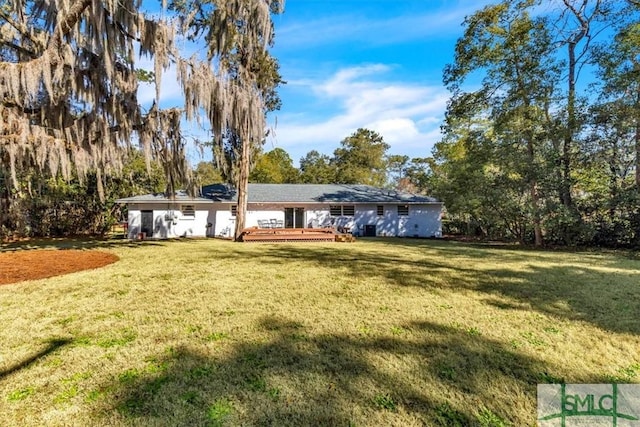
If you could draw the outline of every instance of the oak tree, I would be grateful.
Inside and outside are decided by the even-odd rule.
[[[75,173],[82,180],[91,170],[96,174],[99,194],[104,198],[104,174],[116,174],[122,170],[123,154],[135,140],[142,147],[148,166],[155,160],[161,161],[167,178],[167,194],[173,195],[178,186],[189,185],[191,169],[185,159],[185,140],[179,127],[183,118],[208,124],[219,147],[230,134],[238,141],[239,174],[236,184],[240,190],[239,219],[245,211],[250,147],[265,136],[265,110],[274,104],[275,61],[267,53],[274,36],[270,15],[282,9],[280,0],[205,0],[172,2],[169,11],[147,15],[141,11],[139,2],[132,0],[27,0],[0,2],[0,163],[7,168],[16,193],[23,191],[18,179],[19,171],[31,168],[68,179]],[[139,73],[135,65],[139,55],[152,57],[155,88],[155,102],[145,111],[138,102],[137,95]],[[175,67],[184,102],[180,107],[163,109],[159,103],[163,73],[170,67]],[[205,56],[183,57],[176,40],[196,40],[203,36],[208,50]],[[270,71],[265,74],[260,71],[265,64]]]

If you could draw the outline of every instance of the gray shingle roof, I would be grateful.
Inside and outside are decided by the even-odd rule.
[[[422,203],[439,203],[434,198],[364,185],[324,184],[249,184],[248,193],[248,203]],[[236,201],[237,197],[234,190],[225,185],[218,184],[203,187],[202,192],[203,197],[221,201]]]
[[[118,199],[114,202],[119,203],[132,203],[147,202],[151,203],[156,202],[165,202],[170,199],[163,193],[151,193],[153,194],[148,194]],[[206,198],[189,196],[185,191],[181,190],[177,191],[173,200],[178,201],[190,202],[211,203],[211,200]]]
[[[363,203],[376,204],[395,203],[418,204],[441,203],[432,197],[363,185],[329,184],[249,184],[248,193],[248,203]],[[176,194],[176,201],[205,202],[228,202],[232,203],[237,201],[236,191],[231,186],[223,184],[214,184],[202,187],[202,197],[192,198],[182,191]],[[145,202],[163,202],[169,199],[162,194],[149,194],[116,200],[118,203]]]

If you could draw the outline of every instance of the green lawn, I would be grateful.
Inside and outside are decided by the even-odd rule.
[[[423,425],[462,426],[535,425],[536,384],[551,382],[640,382],[640,259],[628,253],[538,251],[423,240],[361,240],[352,244],[240,244],[216,240],[191,240],[133,243],[67,242],[68,246],[98,248],[120,255],[120,262],[97,270],[0,287],[0,426],[111,425],[202,426],[210,425],[339,426]]]

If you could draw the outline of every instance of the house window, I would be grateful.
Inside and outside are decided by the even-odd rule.
[[[409,206],[407,205],[398,205],[397,208],[397,212],[398,216],[408,216],[409,214]]]
[[[383,216],[384,214],[384,206],[382,205],[378,205],[377,208],[377,215],[379,216]]]
[[[194,205],[181,205],[181,210],[182,216],[189,217],[195,217],[195,209]]]
[[[354,216],[355,210],[355,209],[354,205],[332,205],[334,206],[330,206],[330,215],[333,216]]]
[[[237,214],[237,205],[232,205],[231,208],[231,214],[234,218]]]

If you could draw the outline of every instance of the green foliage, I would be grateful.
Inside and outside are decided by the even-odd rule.
[[[492,412],[492,411],[485,407],[482,407],[478,414],[478,420],[480,427],[507,427],[511,425],[511,424]]]
[[[54,397],[54,403],[59,404],[65,403],[77,396],[79,392],[78,387],[77,385],[73,384],[64,390]]]
[[[377,394],[373,399],[376,406],[383,409],[394,412],[397,410],[397,405],[393,398],[388,394]]]
[[[637,363],[618,369],[617,373],[614,378],[614,382],[619,383],[634,383],[639,376],[640,378],[640,363]]]
[[[99,235],[108,231],[112,225],[122,220],[125,215],[121,207],[112,203],[118,198],[139,194],[162,192],[166,186],[166,180],[163,172],[158,164],[152,163],[149,171],[143,155],[139,150],[130,150],[127,155],[120,175],[105,177],[103,183],[99,183],[99,177],[95,172],[91,173],[82,181],[76,177],[70,181],[66,181],[60,177],[48,178],[33,169],[19,176],[20,190],[10,190],[10,185],[0,173],[0,205],[5,206],[0,212],[0,238],[8,235],[31,236],[62,236],[87,234]],[[101,200],[99,187],[102,185],[105,198]]]
[[[206,337],[207,342],[208,341],[220,341],[228,338],[230,336],[226,333],[220,332],[215,332],[210,334]]]
[[[233,408],[231,404],[228,400],[224,399],[219,399],[213,404],[209,408],[207,415],[210,427],[214,427],[223,426],[233,412]]]
[[[130,329],[124,329],[116,335],[111,335],[105,338],[103,338],[97,341],[97,345],[103,348],[107,348],[125,345],[132,342],[137,338],[137,334],[134,330]]]
[[[181,399],[185,402],[192,405],[197,405],[201,403],[201,398],[197,392],[195,391],[187,391],[181,395]]]
[[[215,166],[213,162],[206,162],[202,161],[197,164],[194,170],[194,176],[195,180],[199,186],[203,186],[223,182],[223,178],[221,173]]]
[[[403,155],[390,155],[386,157],[387,163],[387,168],[390,182],[391,186],[396,187],[405,176],[406,174],[407,165],[409,161],[409,156]]]
[[[355,184],[365,184],[380,187],[391,187],[401,190],[413,192],[426,192],[429,186],[431,160],[424,158],[410,158],[404,155],[386,155],[389,145],[385,143],[382,136],[373,131],[361,128],[348,137],[341,141],[341,146],[335,150],[332,157],[325,155],[313,150],[300,159],[300,182],[321,184],[330,183]]]
[[[545,167],[546,120],[551,96],[557,77],[553,60],[549,55],[551,41],[550,34],[543,21],[531,19],[520,4],[512,5],[504,2],[483,9],[467,19],[468,26],[464,36],[457,44],[455,62],[445,70],[445,81],[454,94],[447,116],[447,142],[456,145],[461,140],[469,155],[461,159],[466,165],[463,174],[472,174],[475,185],[468,186],[471,177],[454,174],[466,183],[455,185],[455,191],[463,190],[462,200],[466,199],[469,191],[476,191],[477,208],[481,210],[479,217],[493,216],[484,232],[494,225],[521,241],[527,240],[529,229],[533,229],[537,244],[541,243],[541,229],[539,191],[542,172]],[[472,97],[461,91],[460,86],[469,74],[482,69],[487,73],[481,87]]]
[[[591,131],[585,149],[589,166],[584,175],[595,176],[598,180],[586,181],[590,184],[586,190],[589,197],[584,202],[581,210],[588,214],[586,221],[593,231],[593,241],[598,244],[610,246],[622,245],[629,246],[640,246],[640,212],[638,208],[640,199],[640,115],[640,33],[637,21],[638,7],[629,6],[627,19],[621,20],[612,39],[598,45],[592,51],[598,67],[597,74],[599,78],[593,88],[598,89],[600,96],[589,108]],[[580,176],[579,183],[585,182],[585,176]]]
[[[454,366],[450,366],[446,364],[445,364],[441,366],[438,366],[438,372],[437,370],[438,377],[444,380],[449,381],[455,381],[458,375]]]
[[[250,390],[257,392],[266,392],[267,390],[267,385],[266,381],[263,377],[257,376],[251,376],[251,377],[247,379],[247,385]]]
[[[457,41],[454,62],[445,68],[444,81],[453,94],[447,109],[443,140],[436,144],[428,182],[433,194],[445,202],[448,214],[443,223],[444,231],[538,244],[583,245],[587,244],[638,246],[640,227],[638,205],[640,186],[640,99],[639,95],[640,47],[637,27],[639,7],[626,2],[585,2],[578,8],[564,10],[564,20],[553,14],[532,13],[538,1],[502,2],[480,9],[465,20],[465,34]],[[598,65],[598,84],[592,86],[601,95],[582,99],[575,92],[576,68],[588,57]],[[468,78],[483,78],[477,90],[467,92],[463,89]],[[568,62],[560,61],[559,47],[577,55]],[[614,34],[614,38],[598,45],[584,40]],[[613,25],[617,31],[602,32],[597,30]],[[566,32],[556,33],[559,25]],[[571,27],[581,20],[583,26]]]
[[[263,183],[296,183],[299,179],[299,172],[293,165],[293,161],[287,152],[281,148],[276,148],[258,157],[256,164],[248,179],[252,182]]]
[[[344,139],[341,143],[341,147],[334,151],[334,162],[336,169],[336,183],[349,184],[365,184],[382,187],[386,184],[386,167],[385,154],[389,147],[384,141],[382,136],[375,132],[367,129],[360,128],[350,136]]]
[[[205,378],[211,375],[215,370],[214,366],[208,365],[202,365],[204,366],[200,366],[190,369],[187,374],[188,378],[193,379]]]
[[[17,401],[24,400],[35,392],[35,390],[32,386],[27,388],[20,389],[9,393],[7,397],[8,402],[9,401]]]
[[[300,180],[302,183],[321,184],[326,184],[335,182],[335,178],[336,174],[335,165],[329,156],[322,154],[315,150],[312,150],[300,159]]]
[[[469,421],[467,417],[459,411],[454,408],[448,403],[443,403],[436,408],[436,412],[435,419],[440,426],[453,427],[465,427],[469,425]]]
[[[431,187],[432,172],[434,165],[433,158],[412,158],[404,171],[405,175],[405,178],[409,185],[407,189],[417,193],[431,194]],[[399,186],[400,189],[404,189],[401,182]]]
[[[267,394],[270,398],[271,400],[275,402],[279,400],[281,395],[281,392],[279,388],[274,387],[267,389]]]
[[[143,69],[136,69],[136,71],[137,79],[142,82],[149,83],[154,83],[155,81],[155,73],[152,71],[147,70]]]

